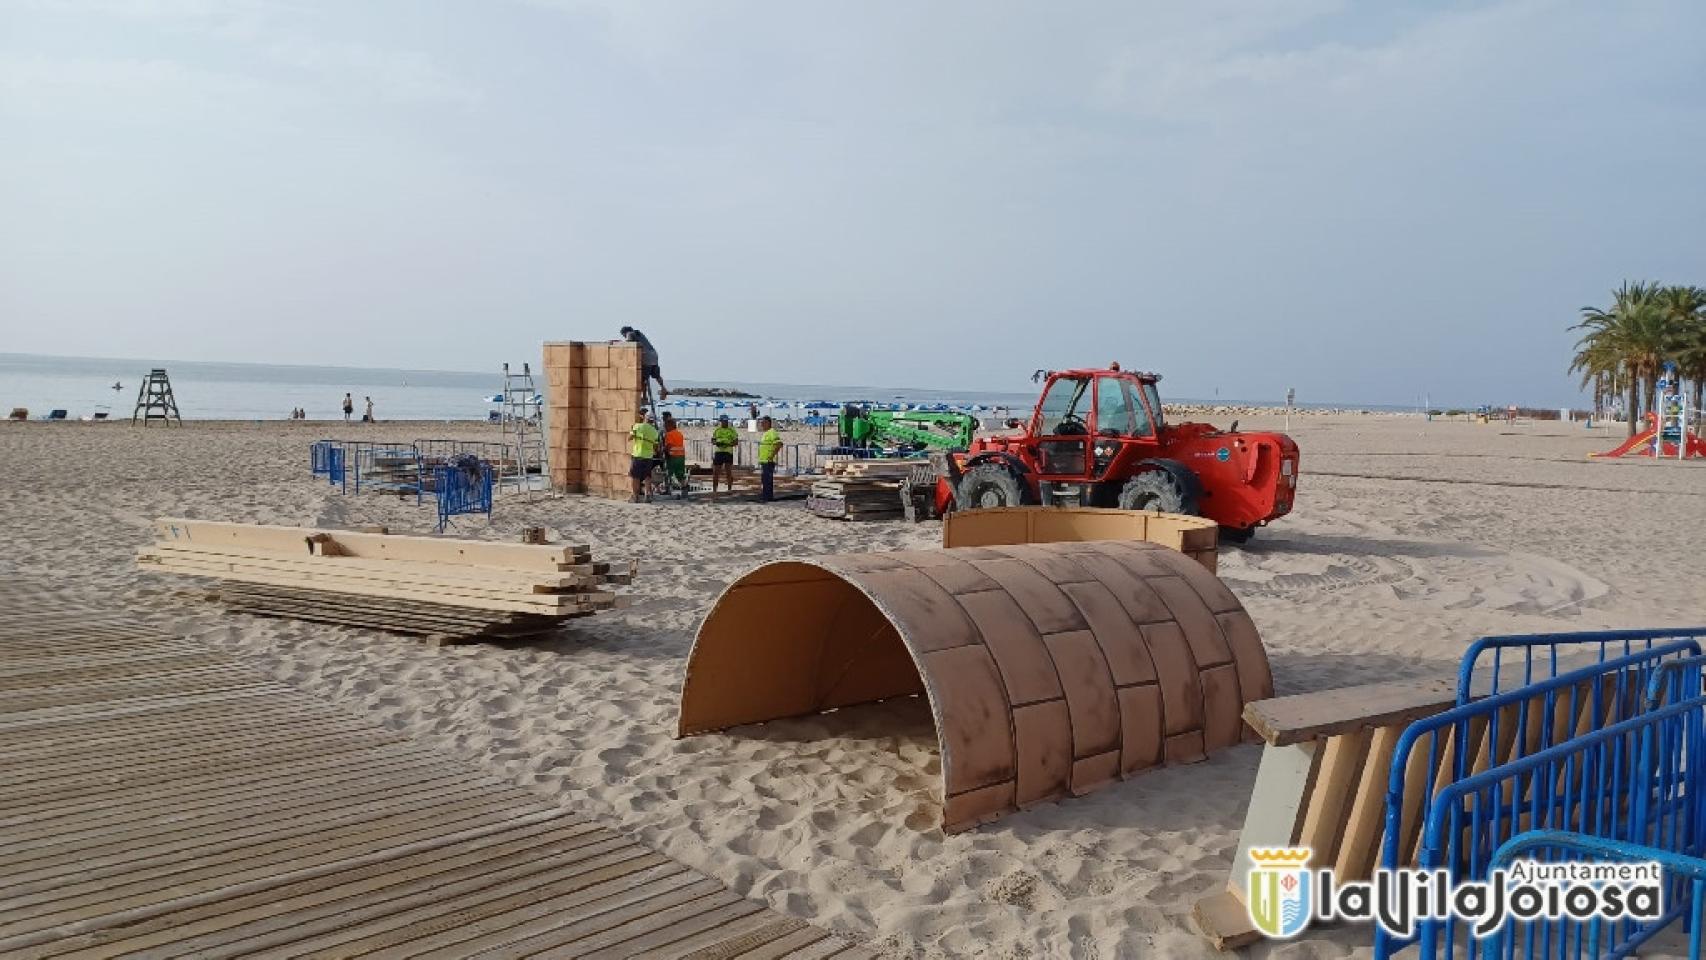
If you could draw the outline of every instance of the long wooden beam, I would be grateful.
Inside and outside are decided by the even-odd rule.
[[[586,545],[495,543],[459,539],[370,533],[285,526],[215,522],[162,517],[154,522],[154,532],[159,541],[259,548],[288,554],[311,555],[317,542],[323,549],[328,543],[336,546],[324,552],[356,558],[418,561],[522,570],[557,572],[559,566],[584,561],[590,551]]]

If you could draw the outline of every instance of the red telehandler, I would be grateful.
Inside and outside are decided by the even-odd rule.
[[[934,457],[933,466],[908,480],[909,488],[933,483],[934,512],[1040,503],[1155,510],[1203,516],[1218,522],[1225,540],[1245,542],[1258,527],[1286,514],[1292,508],[1298,476],[1299,449],[1284,433],[1241,433],[1201,423],[1166,424],[1157,390],[1158,374],[1123,371],[1115,363],[1108,368],[1037,372],[1047,382],[1029,422],[1008,421],[1022,433],[978,438],[967,452]]]

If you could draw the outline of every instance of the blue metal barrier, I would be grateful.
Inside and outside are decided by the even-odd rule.
[[[494,471],[490,463],[470,455],[457,456],[434,469],[434,493],[438,509],[438,531],[443,532],[453,516],[480,513],[491,515]]]
[[[1700,808],[1703,748],[1702,719],[1706,697],[1692,697],[1570,739],[1556,745],[1444,785],[1435,796],[1424,821],[1417,859],[1418,868],[1448,870],[1455,882],[1487,880],[1495,852],[1517,835],[1536,830],[1567,830],[1600,839],[1643,845],[1690,858],[1701,854]],[[1419,958],[1453,957],[1486,947],[1457,919],[1424,918],[1418,923]],[[1636,945],[1652,934],[1630,925],[1622,940]],[[1377,936],[1376,956],[1391,955],[1392,937],[1383,949]]]
[[[1620,958],[1628,956],[1679,917],[1685,918],[1689,940],[1687,957],[1700,960],[1702,947],[1702,907],[1706,902],[1706,859],[1650,846],[1567,831],[1537,830],[1518,835],[1501,846],[1493,856],[1492,867],[1503,870],[1519,859],[1548,863],[1567,862],[1657,862],[1665,873],[1665,908],[1661,917],[1648,923],[1608,922],[1598,917],[1585,921],[1567,919],[1509,922],[1482,944],[1481,956],[1487,960],[1517,957],[1519,949],[1524,957]]]
[[[419,505],[425,486],[421,457],[414,446],[383,445],[367,442],[353,443],[355,461],[353,470],[357,493],[366,488],[396,493],[402,496],[413,495]]]
[[[1639,715],[1648,710],[1647,688],[1663,664],[1700,655],[1699,643],[1684,638],[1589,665],[1464,704],[1412,723],[1399,738],[1393,752],[1386,795],[1384,832],[1380,863],[1386,870],[1406,866],[1411,860],[1410,844],[1418,839],[1417,822],[1446,787],[1467,779],[1476,769],[1511,763]],[[1470,848],[1466,856],[1443,863],[1458,878],[1484,874],[1492,846]],[[1404,944],[1383,929],[1375,932],[1376,957],[1385,957]]]
[[[1483,666],[1482,659],[1490,659],[1490,693],[1500,692],[1506,660],[1506,652],[1514,648],[1520,653],[1522,686],[1557,675],[1561,656],[1596,654],[1598,662],[1647,650],[1660,641],[1691,639],[1698,643],[1706,639],[1706,627],[1667,629],[1634,629],[1579,632],[1563,634],[1537,634],[1482,637],[1473,642],[1460,661],[1456,703],[1465,704],[1473,697],[1473,675]]]
[[[343,444],[337,441],[323,440],[311,443],[311,475],[326,477],[330,485],[342,486],[347,493],[346,452]]]
[[[1706,654],[1665,661],[1655,670],[1649,681],[1646,692],[1646,701],[1649,708],[1660,706],[1668,700],[1672,702],[1690,697],[1698,696],[1706,691],[1706,677],[1702,674],[1706,666]]]

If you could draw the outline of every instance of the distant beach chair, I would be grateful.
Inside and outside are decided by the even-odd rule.
[[[13,421],[24,421],[28,420],[29,412],[27,408],[17,407],[19,408],[12,408],[8,418]]]
[[[68,411],[64,409],[52,409],[43,419],[51,421],[63,421],[68,419]]]

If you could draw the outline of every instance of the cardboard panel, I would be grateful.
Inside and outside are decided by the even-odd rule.
[[[1242,741],[1244,725],[1241,718],[1243,703],[1239,696],[1235,664],[1225,664],[1202,671],[1200,675],[1205,714],[1204,735],[1207,749],[1212,750],[1233,746]]]
[[[1017,806],[1015,795],[1016,781],[1009,780],[993,786],[975,789],[950,796],[945,800],[943,813],[944,829],[951,832],[957,829],[963,829],[996,819],[1013,811]]]
[[[1163,761],[1162,709],[1159,688],[1153,684],[1123,688],[1118,691],[1122,726],[1121,773],[1126,775],[1160,765]]]
[[[1018,751],[1018,782],[1016,799],[1020,808],[1060,796],[1067,792],[1073,758],[1070,718],[1066,702],[1056,700],[1020,708],[1013,711],[1014,735]]]
[[[1118,703],[1110,672],[1094,634],[1086,630],[1047,636],[1045,641],[1059,676],[1069,710],[1073,743],[1073,757],[1080,759],[1117,750],[1121,735]]]
[[[1173,621],[1146,625],[1141,629],[1155,667],[1162,697],[1165,734],[1172,735],[1201,728],[1203,721],[1202,697],[1196,665],[1179,625]]]
[[[982,641],[990,650],[1001,672],[1010,701],[1015,706],[1041,701],[1060,699],[1064,694],[1049,650],[1029,619],[1009,594],[1000,590],[966,595],[958,599],[982,636]]]
[[[921,661],[931,678],[931,695],[938,721],[945,783],[958,790],[986,786],[1015,778],[1010,712],[993,659],[983,646],[964,646],[925,654]]]
[[[1235,611],[1218,614],[1216,618],[1227,641],[1237,667],[1241,701],[1248,703],[1270,698],[1274,694],[1271,670],[1255,626],[1249,617],[1241,608]]]
[[[1173,577],[1159,577],[1149,580],[1150,584],[1162,598],[1190,645],[1197,667],[1203,669],[1230,662],[1231,654],[1214,615],[1203,601],[1201,596],[1182,579]]]
[[[858,583],[873,595],[881,597],[882,609],[889,618],[902,623],[930,624],[929,629],[910,638],[914,649],[923,652],[978,643],[978,630],[954,596],[929,579],[907,567],[893,570],[863,572],[858,577]]]
[[[1074,761],[1070,777],[1069,790],[1075,796],[1083,795],[1116,779],[1120,773],[1120,754],[1116,749],[1096,756]]]
[[[1189,555],[1211,574],[1215,571],[1219,529],[1214,522],[1201,517],[1095,508],[1070,508],[1033,506],[957,511],[944,519],[942,546],[948,548],[1010,544],[1098,541],[1149,541]]]
[[[1057,586],[1024,561],[1005,558],[1001,560],[981,562],[979,568],[998,583],[1010,594],[1042,634],[1088,629],[1077,608]]]
[[[1126,615],[1124,609],[1108,588],[1099,581],[1066,585],[1061,588],[1075,603],[1101,647],[1115,686],[1122,686],[1153,682],[1156,678],[1154,666],[1141,632]]]

